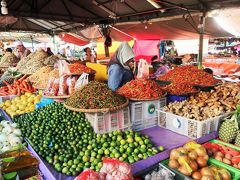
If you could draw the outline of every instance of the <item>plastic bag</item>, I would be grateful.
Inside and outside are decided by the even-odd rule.
[[[70,74],[70,71],[68,67],[68,63],[64,60],[60,60],[59,62],[58,60],[58,64],[59,76],[62,76]]]
[[[149,77],[149,66],[146,60],[142,59],[140,59],[138,64],[138,68],[137,79],[143,79],[141,78],[148,79]]]
[[[48,80],[47,86],[43,93],[43,94],[48,95],[49,94],[54,82],[55,78],[51,77],[50,76],[49,82]]]
[[[75,180],[105,180],[105,176],[102,174],[94,171],[90,169],[85,169],[81,174],[74,179]]]
[[[120,161],[116,159],[106,158],[104,158],[103,161],[103,165],[100,171],[100,173],[102,173],[106,174],[106,180],[131,180],[133,179],[131,170],[131,166],[128,163]]]
[[[67,95],[68,91],[67,81],[67,77],[65,76],[61,76],[59,80],[59,87],[58,96],[62,96]]]
[[[75,89],[77,89],[81,88],[87,84],[88,84],[89,80],[88,78],[89,74],[85,73],[83,73],[76,82],[75,87]]]
[[[57,96],[58,95],[59,85],[59,79],[55,79],[49,92],[48,95],[53,96]]]
[[[68,93],[70,95],[74,92],[77,78],[75,77],[72,78],[70,77],[67,78]]]

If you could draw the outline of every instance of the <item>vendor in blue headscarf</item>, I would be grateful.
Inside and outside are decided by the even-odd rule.
[[[131,70],[130,64],[134,62],[133,58],[135,56],[132,49],[127,42],[123,42],[117,50],[111,59],[108,65],[108,86],[111,90],[115,91],[129,81],[130,81],[134,78],[133,73]]]

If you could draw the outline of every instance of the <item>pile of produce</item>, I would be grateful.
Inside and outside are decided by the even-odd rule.
[[[95,81],[90,81],[87,85],[83,87],[83,89],[75,91],[73,95],[71,95],[71,97],[67,99],[65,103],[66,105],[74,108],[85,109],[96,109],[111,108],[122,105],[126,103],[126,99],[123,97],[113,92],[108,88],[107,84]]]
[[[11,67],[12,68],[8,68],[3,74],[0,79],[0,87],[5,86],[7,85],[2,81],[5,81],[9,83],[10,84],[12,84],[14,81],[15,80],[19,78],[21,76],[22,76],[20,72],[15,68]]]
[[[12,53],[8,52],[6,52],[4,56],[1,58],[0,63],[0,67],[8,67],[12,65],[13,64],[14,64],[18,62],[18,58]]]
[[[182,147],[175,149],[173,149],[170,153],[169,167],[170,167],[177,170],[186,176],[190,176],[194,179],[201,180],[206,179],[210,180],[219,179],[231,180],[231,175],[227,170],[222,168],[218,168],[214,166],[208,166],[207,163],[209,157],[204,147],[197,143],[192,141],[186,144]]]
[[[236,110],[234,114],[228,118],[225,118],[223,123],[221,125],[219,129],[219,138],[224,141],[228,143],[235,143],[235,145],[240,146],[240,105],[238,105]]]
[[[164,180],[175,180],[174,176],[171,171],[167,168],[163,167],[163,165],[159,165],[158,167],[151,172],[146,175],[144,179],[145,180],[161,180],[159,179]]]
[[[240,152],[230,147],[220,144],[209,142],[208,142],[203,145],[206,149],[209,156],[214,158],[215,159],[224,163],[232,166],[238,169],[240,169]]]
[[[46,57],[48,57],[48,55],[45,51],[41,49],[42,50],[35,51],[37,52],[32,53],[25,58],[21,59],[17,66],[17,67],[21,73],[26,74],[32,74],[44,66],[46,66],[43,63]]]
[[[186,95],[195,93],[199,92],[198,90],[191,85],[186,83],[171,83],[171,84],[164,87],[163,86],[163,90],[165,90],[168,94],[175,95]]]
[[[22,143],[21,130],[17,128],[17,124],[16,123],[12,123],[12,125],[9,121],[3,120],[0,124],[0,154],[13,149],[20,145]]]
[[[27,78],[30,82],[37,82],[43,75],[44,77],[44,73],[45,74],[49,76],[49,74],[53,69],[53,68],[48,66],[45,66],[39,69],[39,70],[35,72],[30,76]]]
[[[39,76],[38,80],[35,82],[34,83],[34,87],[42,89],[45,89],[46,88],[49,81],[49,79],[54,78],[59,78],[59,70],[55,69],[53,70],[49,73],[41,74],[43,75]]]
[[[94,72],[95,71],[90,68],[82,64],[78,63],[73,63],[75,64],[68,64],[68,68],[70,72],[70,74],[78,74],[87,73],[89,74]]]
[[[144,159],[157,153],[157,149],[153,147],[148,137],[144,135],[140,135],[138,132],[134,132],[130,130],[125,132],[117,131],[105,134],[98,134],[94,133],[93,129],[83,113],[77,113],[67,109],[60,103],[54,102],[54,103],[38,109],[30,113],[22,115],[13,119],[18,125],[22,131],[23,136],[28,138],[35,151],[56,168],[56,170],[68,175],[76,175],[84,169],[89,168],[94,169],[98,171],[102,166],[102,157],[107,157],[116,158],[122,161],[133,163],[142,159]]]
[[[205,72],[206,71],[201,70],[194,66],[186,65],[188,66],[181,66],[174,68],[176,69],[171,70],[167,73],[162,76],[158,77],[158,80],[169,81],[173,82],[171,83],[176,83],[180,84],[184,83],[185,84],[196,85],[207,86],[211,86],[216,84],[220,81],[219,80],[212,78],[214,77],[210,74]]]
[[[137,80],[133,80],[127,83],[119,89],[118,88],[117,93],[127,98],[144,99],[151,99],[160,98],[162,97],[164,93],[161,88],[155,81],[149,80],[135,79]]]
[[[14,95],[18,95],[19,96],[24,93],[27,92],[28,92],[32,93],[36,91],[35,88],[32,87],[31,83],[29,83],[26,79],[25,80],[26,76],[24,76],[22,77],[10,85],[8,82],[4,81],[2,82],[6,84],[6,86],[5,87],[1,87],[0,90],[0,96]]]
[[[0,108],[4,109],[11,117],[15,117],[13,116],[18,115],[34,111],[35,109],[35,105],[40,102],[41,97],[40,93],[39,95],[35,95],[31,93],[27,92],[24,95],[18,96],[14,98],[11,100],[7,100],[4,102],[0,104]]]
[[[239,84],[227,83],[222,84],[222,85],[215,87],[215,89],[210,92],[201,92],[193,96],[192,96],[187,100],[181,102],[177,102],[171,103],[163,109],[166,111],[174,114],[192,119],[199,120],[201,121],[204,120],[218,116],[224,113],[228,113],[233,111],[235,110],[237,105],[240,104],[240,100],[238,97],[238,93],[239,95],[240,87],[237,85]]]

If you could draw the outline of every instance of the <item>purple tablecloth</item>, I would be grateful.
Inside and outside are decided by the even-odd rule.
[[[132,170],[133,174],[136,174],[158,163],[163,160],[168,158],[171,149],[179,147],[183,145],[188,141],[191,139],[187,137],[176,133],[166,129],[157,126],[141,131],[142,134],[148,135],[156,147],[160,146],[160,145],[165,147],[165,151],[164,151],[146,159],[137,162],[132,164]],[[57,172],[54,168],[41,158],[38,155],[30,145],[28,143],[28,146],[29,150],[40,160],[39,170],[43,173],[45,179],[50,180],[71,180],[75,178],[71,176],[67,176]],[[217,138],[217,134],[218,133],[214,132],[201,138],[197,139],[197,142],[201,144],[215,138]],[[6,111],[1,110],[6,118],[7,120],[12,121],[10,117],[4,112]]]

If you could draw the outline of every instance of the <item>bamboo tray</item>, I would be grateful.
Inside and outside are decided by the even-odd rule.
[[[84,72],[79,73],[81,72],[77,73],[70,73],[66,75],[82,75]],[[96,71],[92,71],[92,72],[86,74],[92,75],[97,73],[96,72]]]
[[[42,97],[53,99],[66,99],[70,97],[70,95],[60,96],[52,96],[42,95]]]
[[[127,106],[128,106],[129,102],[128,99],[125,103],[119,106],[118,106],[111,108],[95,109],[80,109],[71,107],[65,104],[64,103],[64,107],[65,107],[70,110],[80,112],[90,113],[105,112],[115,111],[123,108]]]
[[[155,98],[149,99],[142,99],[132,98],[128,98],[129,100],[134,101],[150,101],[159,100],[164,97],[166,97],[167,93],[166,93],[164,94],[163,95],[163,96]]]
[[[39,87],[33,85],[34,88],[40,90],[45,90],[47,88]]]

